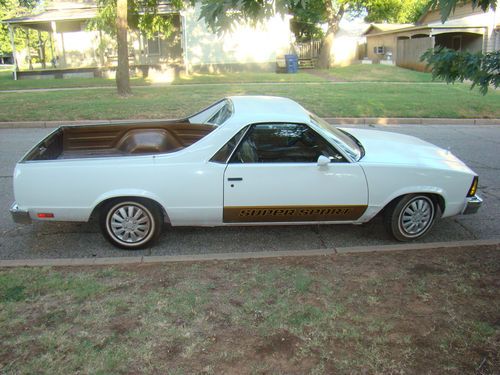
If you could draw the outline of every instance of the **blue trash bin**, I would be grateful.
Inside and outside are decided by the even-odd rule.
[[[298,71],[298,56],[293,54],[287,54],[286,56],[285,54],[285,59],[286,63],[287,73],[297,73]]]

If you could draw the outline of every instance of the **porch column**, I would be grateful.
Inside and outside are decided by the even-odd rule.
[[[186,75],[189,75],[189,69],[188,48],[188,44],[186,28],[186,18],[185,14],[181,13],[180,15],[181,17],[182,33],[181,38],[183,46],[183,56],[185,72]]]
[[[61,34],[60,41],[57,32],[57,26],[55,21],[51,21],[51,27],[56,57],[55,56],[56,68],[65,67],[65,59],[64,42],[62,32]]]
[[[64,34],[62,31],[60,34],[61,39],[62,53],[62,65],[63,67],[67,67],[65,52],[64,38]]]
[[[26,37],[28,54],[28,66],[29,70],[33,70],[32,59],[31,55],[30,40],[29,33],[29,29],[24,29],[26,33]]]
[[[14,73],[13,71],[14,80],[17,80],[18,78],[17,74],[18,70],[17,58],[16,53],[15,43],[14,34],[14,28],[9,22],[8,27],[10,36],[12,51],[13,60],[14,64]]]

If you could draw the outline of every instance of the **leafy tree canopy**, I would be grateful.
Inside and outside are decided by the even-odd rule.
[[[449,16],[453,13],[458,5],[464,5],[470,3],[473,9],[479,7],[485,12],[489,9],[495,10],[497,0],[430,0],[430,7],[434,9],[439,9],[441,14],[441,19],[443,23],[447,20]]]
[[[428,5],[428,0],[368,0],[365,5],[367,12],[365,19],[368,22],[378,22],[401,23],[412,23],[416,22],[426,9]]]
[[[173,21],[171,17],[166,17],[158,13],[159,5],[165,2],[160,0],[128,0],[128,24],[129,28],[139,30],[150,38],[157,32],[166,37],[173,31]],[[116,31],[117,4],[116,0],[98,0],[99,12],[98,17],[89,22],[90,29],[100,29],[115,37],[117,30]],[[175,9],[181,9],[183,5],[183,0],[174,0],[169,3]]]
[[[35,0],[0,0],[0,20],[2,20],[16,17],[31,13],[33,9],[40,5],[39,1]],[[8,25],[2,23],[0,26],[0,54],[8,54],[12,53],[12,49]],[[26,31],[16,30],[14,37],[17,51],[26,48]],[[35,43],[37,37],[35,31],[30,30],[30,36],[33,43]]]

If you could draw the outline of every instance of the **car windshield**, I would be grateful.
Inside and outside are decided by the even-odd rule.
[[[215,126],[219,126],[223,124],[226,120],[230,118],[233,113],[233,106],[230,100],[224,99],[217,102],[197,113],[189,117],[190,123],[195,124],[207,124]]]
[[[338,146],[347,154],[353,159],[357,161],[360,160],[364,153],[363,147],[356,138],[348,133],[338,129],[321,118],[314,114],[309,112],[310,118],[312,123],[316,126],[323,130],[326,136]]]

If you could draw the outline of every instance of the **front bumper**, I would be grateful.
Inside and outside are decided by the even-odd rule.
[[[10,210],[11,215],[14,222],[20,224],[29,224],[32,222],[28,211],[19,209],[19,208],[18,204],[14,202],[11,207]]]
[[[472,197],[467,197],[466,200],[466,205],[462,213],[463,214],[473,214],[477,212],[481,206],[483,202],[483,201],[479,196],[475,195]]]

